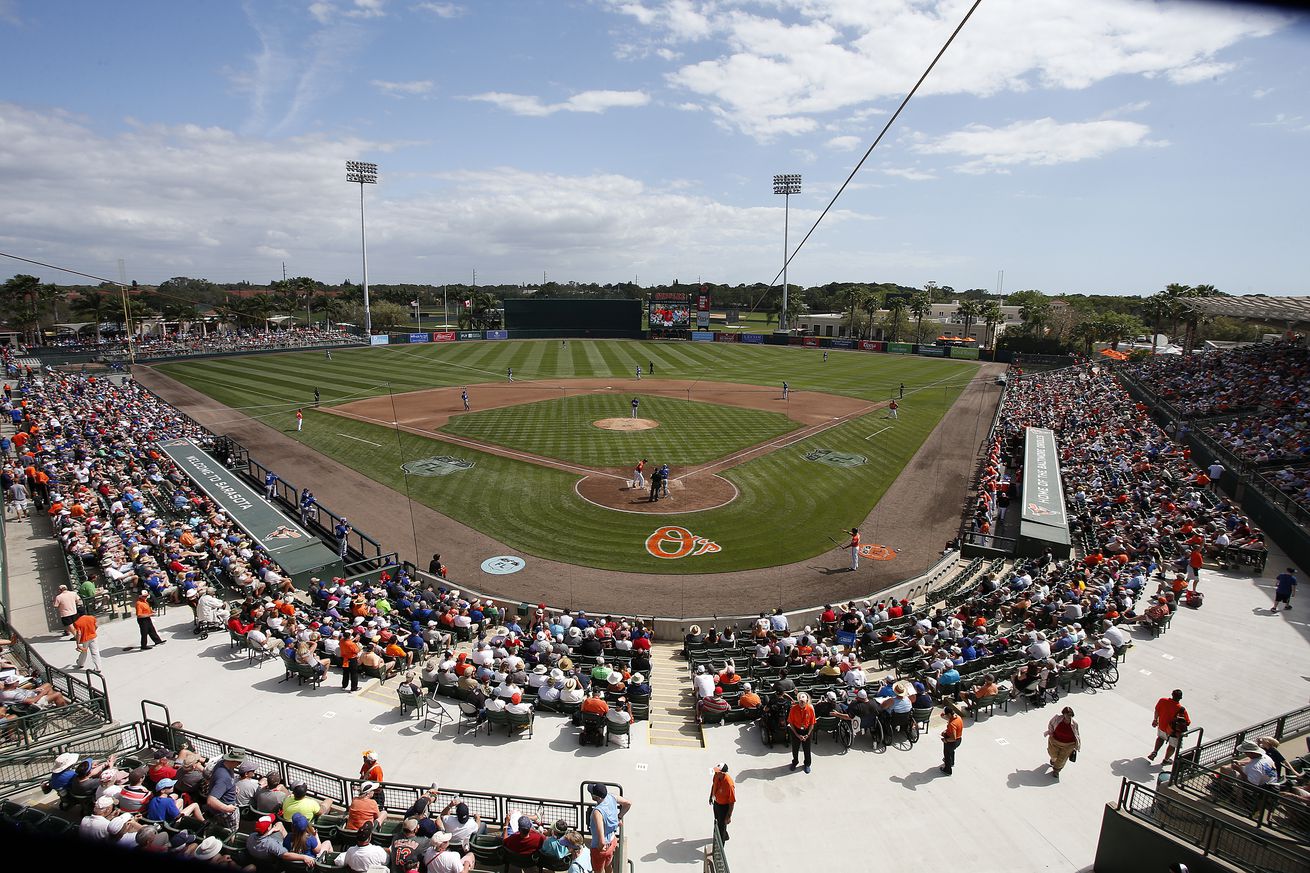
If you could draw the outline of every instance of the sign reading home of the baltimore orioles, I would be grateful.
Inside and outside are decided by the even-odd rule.
[[[174,439],[161,442],[158,447],[212,500],[233,519],[266,551],[273,555],[317,543],[317,539],[276,510],[256,489],[244,483],[237,474],[231,471],[188,439]]]
[[[719,553],[722,549],[720,545],[704,537],[697,536],[687,529],[679,526],[665,526],[657,529],[645,541],[646,550],[651,556],[662,559],[680,559],[685,557]]]
[[[443,455],[414,460],[402,464],[402,470],[408,474],[424,476],[443,476],[470,469],[474,466],[474,462],[451,456]]]
[[[1058,449],[1054,432],[1048,429],[1028,427],[1025,436],[1025,445],[1022,500],[1023,504],[1022,520],[1059,527],[1066,526],[1065,508],[1062,490]]]

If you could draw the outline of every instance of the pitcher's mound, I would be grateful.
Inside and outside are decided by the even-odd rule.
[[[659,427],[658,421],[641,418],[607,418],[592,422],[594,426],[603,429],[617,431],[639,431]]]

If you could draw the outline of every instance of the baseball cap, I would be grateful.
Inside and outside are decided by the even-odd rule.
[[[530,817],[522,814],[518,819],[518,829],[523,832],[531,830],[533,823]]]

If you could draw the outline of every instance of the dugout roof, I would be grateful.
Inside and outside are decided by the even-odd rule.
[[[1305,296],[1285,297],[1274,297],[1263,295],[1240,297],[1212,297],[1184,298],[1183,302],[1191,309],[1205,314],[1279,322],[1293,322],[1310,323],[1310,297]]]

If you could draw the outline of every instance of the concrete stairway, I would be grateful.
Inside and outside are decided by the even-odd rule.
[[[650,706],[648,736],[650,745],[694,749],[704,748],[704,741],[701,728],[695,717],[695,699],[686,660],[681,656],[679,645],[668,643],[654,643],[651,652],[654,682]]]

